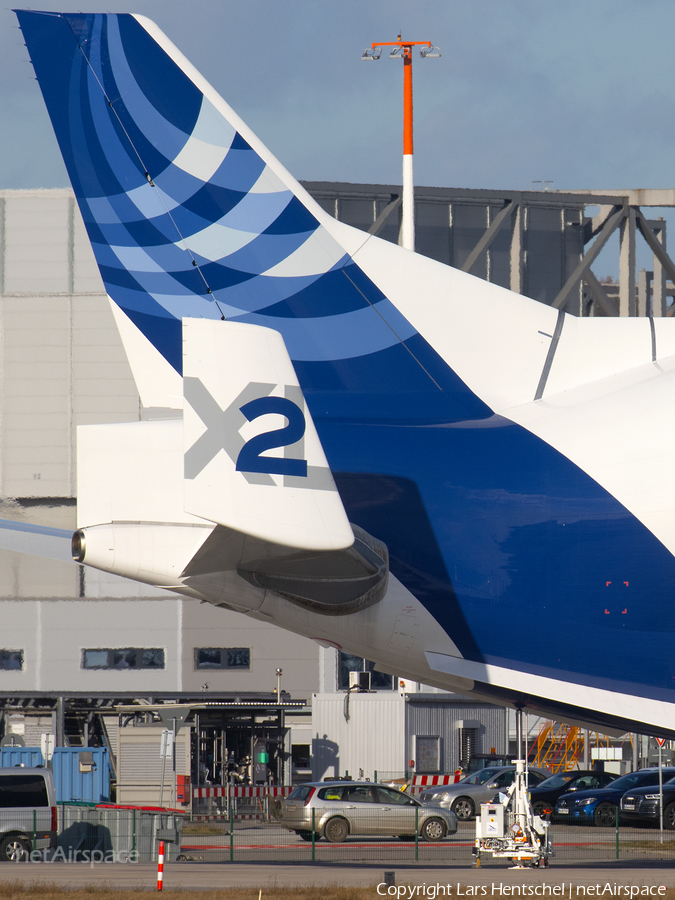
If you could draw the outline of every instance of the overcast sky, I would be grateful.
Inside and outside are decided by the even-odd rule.
[[[415,128],[415,182],[420,185],[529,190],[534,180],[550,180],[556,189],[652,187],[673,187],[675,58],[672,49],[675,19],[675,0],[401,0],[245,0],[119,1],[111,7],[87,0],[79,0],[75,6],[84,11],[138,12],[153,18],[276,155],[299,179],[400,183],[401,153],[402,63],[382,57],[377,63],[361,62],[361,52],[373,41],[394,40],[400,29],[405,40],[430,40],[441,48],[442,59],[414,60]],[[0,11],[0,188],[62,187],[69,183],[13,12]],[[42,0],[41,9],[60,10],[62,3]]]

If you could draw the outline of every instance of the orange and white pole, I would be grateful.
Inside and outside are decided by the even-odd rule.
[[[413,47],[420,46],[426,48],[420,52],[423,57],[439,57],[441,52],[428,41],[417,41],[413,42],[403,41],[399,33],[397,42],[373,42],[371,48],[364,51],[363,60],[379,60],[383,48],[388,47],[393,48],[389,58],[402,58],[404,65],[404,77],[403,144],[402,203],[402,217],[399,243],[406,249],[415,250],[414,182],[413,173],[413,104],[412,59]]]
[[[412,48],[409,44],[403,47],[404,78],[403,93],[403,160],[402,183],[402,211],[401,244],[405,249],[415,250],[414,184],[413,171],[413,96],[412,73]]]
[[[163,881],[164,859],[164,841],[160,841],[159,844],[158,861],[157,884],[157,890],[162,892],[163,888]]]

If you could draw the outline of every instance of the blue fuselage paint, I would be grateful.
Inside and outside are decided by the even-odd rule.
[[[467,658],[552,675],[554,670],[583,683],[616,690],[619,681],[626,691],[670,700],[675,670],[669,651],[675,625],[671,595],[675,577],[675,560],[658,539],[606,490],[554,448],[510,420],[490,414],[447,367],[418,336],[414,348],[416,359],[443,385],[442,398],[429,380],[427,392],[369,393],[366,360],[360,360],[359,373],[365,392],[311,391],[314,383],[324,385],[331,375],[295,364],[321,439],[350,519],[385,542],[390,550],[392,572],[422,602]],[[383,370],[391,372],[393,383],[405,382],[412,359],[399,352],[397,362],[370,359],[376,389]],[[474,416],[461,416],[462,407]]]

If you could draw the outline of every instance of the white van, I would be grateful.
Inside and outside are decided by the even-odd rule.
[[[56,796],[52,772],[44,768],[13,767],[0,769],[0,861],[22,861],[27,859],[31,851],[56,847],[57,821]]]

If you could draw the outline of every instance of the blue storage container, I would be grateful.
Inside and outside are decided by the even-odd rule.
[[[0,749],[0,767],[13,767],[17,766],[32,767],[42,766],[44,762],[40,747],[31,747],[7,746]]]
[[[55,748],[52,764],[57,801],[86,801],[95,803],[110,802],[110,770],[108,748],[59,747]],[[21,766],[32,767],[45,765],[40,748],[18,747],[5,747],[0,749],[0,766],[5,767]]]
[[[55,749],[52,764],[57,796],[57,800],[69,801],[110,802],[110,770],[108,748],[84,748],[60,747]]]

